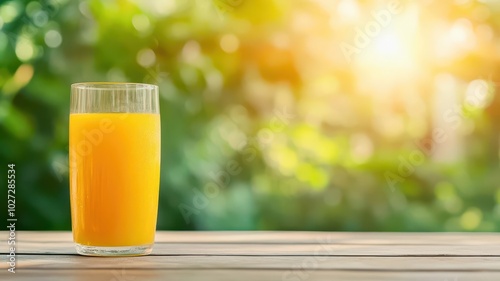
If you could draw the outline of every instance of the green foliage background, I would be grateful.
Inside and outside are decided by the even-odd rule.
[[[15,163],[17,179],[16,208],[19,229],[70,230],[69,188],[67,168],[69,96],[70,83],[89,81],[127,81],[159,84],[161,94],[162,142],[162,169],[158,229],[246,229],[388,231],[500,231],[499,100],[493,81],[500,81],[498,46],[500,5],[493,2],[462,5],[449,1],[424,1],[420,4],[404,2],[427,11],[420,24],[430,31],[440,20],[451,23],[461,18],[468,18],[474,27],[490,28],[493,39],[459,57],[442,62],[434,61],[429,47],[423,46],[420,74],[405,82],[390,95],[378,100],[375,94],[366,96],[361,88],[368,76],[346,61],[338,47],[341,42],[351,42],[357,23],[345,24],[318,1],[225,1],[126,1],[12,0],[0,2],[0,135],[1,193],[6,194],[7,163]],[[468,83],[476,79],[486,79],[491,99],[485,108],[464,108],[454,113],[461,118],[457,138],[462,145],[451,161],[438,161],[432,147],[421,148],[420,143],[429,143],[435,124],[434,108],[438,94],[433,82],[444,73],[458,86],[450,90],[462,102]],[[367,17],[377,1],[362,1]],[[0,202],[0,220],[6,220],[6,199]],[[477,19],[476,10],[489,12],[488,16]],[[399,79],[395,76],[379,85]],[[412,108],[424,113],[413,114]]]

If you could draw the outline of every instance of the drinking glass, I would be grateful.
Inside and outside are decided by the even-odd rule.
[[[73,238],[76,244],[76,250],[80,255],[103,256],[117,256],[148,255],[152,250],[155,235],[158,204],[160,165],[160,121],[158,87],[154,85],[133,83],[117,83],[99,82],[97,83],[77,83],[71,85],[69,128],[70,194]]]

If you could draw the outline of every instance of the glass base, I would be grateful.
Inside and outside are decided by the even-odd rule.
[[[91,246],[79,244],[77,242],[76,246],[76,250],[78,254],[88,256],[134,256],[149,255],[152,250],[153,244],[134,246],[112,247]]]

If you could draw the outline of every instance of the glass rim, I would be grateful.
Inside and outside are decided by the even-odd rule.
[[[79,82],[71,84],[71,89],[81,89],[98,90],[121,89],[127,89],[148,90],[159,90],[157,85],[143,83],[123,82]]]
[[[71,84],[70,105],[70,113],[112,113],[116,112],[139,113],[159,113],[159,87],[156,85],[141,83],[119,82],[83,82]]]

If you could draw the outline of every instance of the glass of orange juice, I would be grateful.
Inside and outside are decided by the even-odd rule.
[[[71,86],[70,124],[69,138],[70,178],[70,193],[73,236],[78,254],[96,256],[119,256],[146,255],[151,253],[155,236],[158,204],[160,165],[160,121],[158,87],[154,85],[133,83],[101,83],[76,83]]]

